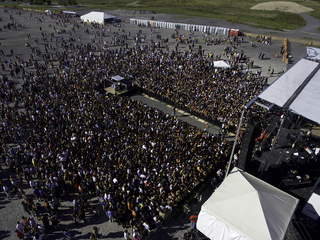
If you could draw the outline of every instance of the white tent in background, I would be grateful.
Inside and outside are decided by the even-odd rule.
[[[69,11],[63,10],[62,13],[71,15],[75,15],[78,14],[74,11]]]
[[[218,60],[220,61],[214,61],[214,67],[217,68],[230,68],[230,65],[224,61],[222,60]]]
[[[108,22],[117,21],[117,17],[112,15],[107,14],[103,12],[99,12],[93,11],[81,16],[80,19],[85,22],[93,22],[102,24],[106,22]]]
[[[233,170],[212,195],[202,206],[198,217],[197,228],[200,231],[212,240],[282,240],[284,237],[299,200],[261,180],[239,169],[235,168]]]

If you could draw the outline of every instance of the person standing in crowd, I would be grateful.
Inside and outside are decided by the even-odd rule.
[[[125,229],[124,234],[124,239],[129,240],[131,240],[130,235],[130,234],[127,229]]]
[[[19,239],[24,239],[24,233],[18,230],[15,230],[15,234],[18,238]]]
[[[188,215],[190,211],[190,207],[188,203],[185,203],[183,206],[184,218]]]
[[[9,189],[7,185],[5,184],[1,185],[3,186],[3,190],[5,193],[9,201],[10,199],[11,201],[11,195],[10,197],[11,194]]]

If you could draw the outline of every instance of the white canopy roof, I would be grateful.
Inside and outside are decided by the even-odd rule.
[[[319,124],[320,124],[320,76],[320,63],[306,59],[302,59],[296,63],[296,64],[280,77],[263,92],[258,97],[269,102],[288,109],[296,113]]]
[[[65,11],[61,11],[66,14],[71,14],[75,15],[77,13],[74,11],[69,11],[63,10]]]
[[[313,192],[311,196],[308,201],[304,207],[302,211],[303,214],[317,221],[320,215],[320,195],[317,194]]]
[[[201,211],[198,217],[197,228],[199,230],[208,237],[213,240],[279,240],[283,239],[294,212],[298,203],[298,199],[247,173],[239,169],[235,168],[233,170],[223,182],[220,186],[202,206]]]
[[[222,60],[218,60],[220,61],[214,61],[214,67],[217,68],[230,68],[230,65],[224,61]]]
[[[123,80],[126,79],[118,75],[114,75],[116,76],[111,77],[111,79],[118,82]]]
[[[105,12],[99,12],[93,11],[91,12],[81,16],[80,19],[86,22],[89,21],[89,22],[104,23],[105,19],[111,19],[116,20],[116,17],[112,15],[104,13]]]

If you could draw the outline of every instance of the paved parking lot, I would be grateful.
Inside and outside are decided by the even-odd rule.
[[[0,49],[5,53],[1,56],[0,64],[10,60],[14,61],[17,55],[26,60],[30,57],[31,52],[31,48],[26,46],[26,44],[43,52],[45,51],[44,43],[42,40],[46,35],[48,42],[54,46],[58,38],[68,39],[72,38],[83,43],[90,42],[95,38],[95,44],[99,44],[99,39],[95,37],[90,25],[78,28],[70,36],[73,26],[71,23],[62,23],[46,14],[39,12],[0,8],[0,16],[4,19],[0,23]],[[90,234],[93,226],[98,226],[102,234],[104,239],[123,239],[123,230],[121,226],[113,222],[106,222],[106,218],[100,209],[101,215],[96,220],[92,214],[88,215],[89,222],[85,223],[81,223],[77,229],[71,220],[73,194],[63,199],[64,205],[61,209],[60,214],[61,221],[58,228],[48,234],[48,239],[63,239],[62,228],[66,227],[71,229],[71,234],[77,239],[89,239]],[[289,67],[284,63],[280,57],[275,57],[283,43],[281,35],[278,41],[272,41],[271,45],[259,43],[255,43],[255,47],[251,47],[251,42],[254,38],[254,33],[252,37],[248,36],[243,36],[244,41],[238,46],[234,46],[239,51],[243,50],[249,58],[255,62],[252,71],[262,70],[262,76],[268,76],[267,69],[270,67],[274,69],[276,73],[274,77],[268,78],[270,83],[275,80],[282,69],[286,70]],[[112,33],[119,30],[131,33],[127,41],[129,47],[135,44],[133,36],[140,31],[140,34],[146,36],[145,44],[149,44],[152,40],[157,42],[157,35],[169,39],[168,46],[170,50],[174,49],[176,42],[170,35],[175,31],[171,29],[156,29],[152,33],[150,28],[131,25],[129,23],[129,18],[145,18],[150,19],[154,14],[150,13],[137,15],[124,11],[112,11],[111,14],[116,15],[124,21],[115,26],[111,24],[105,26],[107,33],[101,40],[111,42],[113,37]],[[21,203],[21,199],[14,197],[12,201],[7,200],[4,193],[0,191],[0,204],[1,214],[0,223],[1,227],[0,234],[0,239],[15,239],[14,233],[16,221],[20,220],[24,213]],[[181,215],[171,219],[163,230],[154,239],[180,239],[184,232],[190,230],[189,220]],[[216,55],[222,53],[224,48],[231,45],[226,44],[214,45],[205,45],[202,41],[203,33],[195,32],[194,37],[199,40],[195,47],[202,46],[205,54],[212,53]],[[295,42],[291,42],[291,47],[292,63],[298,60],[305,55],[305,47]],[[182,22],[187,19],[160,14],[155,16],[155,20],[162,20]],[[186,21],[209,25],[208,19],[200,19],[191,18]],[[9,176],[8,170],[4,167],[5,171],[0,175],[7,183]],[[13,80],[18,89],[22,81],[21,77],[14,77]],[[186,51],[189,47],[185,44],[179,44],[179,51]],[[99,209],[100,205],[96,198],[89,201]],[[4,26],[13,21],[18,28],[10,28]],[[204,199],[210,196],[210,189],[206,189],[204,193]],[[265,57],[263,60],[258,58],[260,52],[264,53]],[[180,34],[190,35],[190,32],[181,30]],[[199,210],[200,206],[191,206],[194,211]],[[9,70],[4,71],[0,70],[2,74],[9,75]],[[33,71],[34,69],[31,65],[27,71]],[[223,22],[217,21],[212,22],[218,24],[223,24]],[[110,46],[111,49],[119,48],[119,46]],[[41,62],[41,55],[35,57]],[[89,34],[84,33],[87,28],[89,29]],[[56,51],[63,50],[57,46]],[[211,36],[224,38],[227,36]],[[27,184],[24,181],[24,187],[27,188]],[[26,194],[31,194],[30,189]],[[204,127],[199,123],[199,127]],[[0,166],[4,166],[3,161]],[[195,120],[195,125],[198,124]]]

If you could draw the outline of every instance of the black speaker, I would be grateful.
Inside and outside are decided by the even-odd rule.
[[[256,155],[259,159],[261,157],[262,153],[262,152],[258,150],[255,152],[255,157]]]
[[[252,154],[255,143],[255,138],[260,134],[261,130],[258,124],[254,125],[252,124],[248,124],[248,125],[245,132],[244,132],[242,144],[240,149],[240,153],[238,163],[238,167],[244,170],[245,172],[249,168],[250,168],[252,158]]]
[[[286,118],[285,118],[283,123],[282,128],[289,129],[292,127],[292,123]]]

